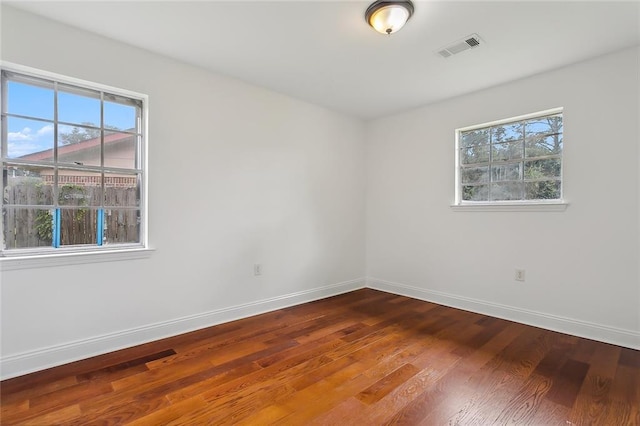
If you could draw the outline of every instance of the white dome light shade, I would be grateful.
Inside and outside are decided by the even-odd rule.
[[[373,3],[366,11],[365,16],[368,23],[378,32],[384,34],[391,34],[396,32],[401,29],[413,13],[413,4],[409,1],[379,1]]]

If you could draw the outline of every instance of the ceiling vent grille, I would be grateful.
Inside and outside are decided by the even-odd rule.
[[[441,56],[445,58],[452,56],[461,52],[475,48],[481,45],[481,41],[480,37],[476,34],[472,34],[445,47],[438,50],[437,53]]]

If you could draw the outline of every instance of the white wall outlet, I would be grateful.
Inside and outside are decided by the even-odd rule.
[[[523,269],[516,269],[515,272],[515,280],[520,281],[525,281],[525,270]]]
[[[260,264],[254,264],[254,274],[255,276],[259,276],[262,275],[262,265]]]

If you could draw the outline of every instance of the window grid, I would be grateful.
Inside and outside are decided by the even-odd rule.
[[[2,145],[1,152],[4,196],[2,200],[2,243],[0,256],[42,254],[58,248],[68,251],[84,251],[97,249],[104,244],[110,243],[110,248],[127,248],[145,245],[143,222],[144,188],[143,134],[144,100],[86,85],[3,69],[1,92]],[[48,128],[52,129],[52,146],[21,153],[20,140],[11,140],[18,132],[11,133],[10,120],[20,120],[39,127],[38,134]],[[94,99],[99,103],[99,123],[70,119],[61,122],[59,94],[62,90],[77,102]],[[31,103],[37,105],[37,99],[20,99],[18,86],[41,90],[52,96],[52,115],[31,110]],[[124,110],[127,114],[127,129],[107,124],[105,117],[105,102],[112,102],[112,119]],[[125,146],[126,154],[116,153],[107,165],[106,149],[114,151],[118,145]],[[38,192],[38,197],[31,194],[21,198],[8,196],[17,186],[23,192]],[[34,135],[32,129],[25,127],[22,132],[25,139]],[[70,107],[64,110],[68,117],[76,112]],[[63,135],[67,137],[66,144],[59,139]],[[62,236],[68,237],[66,243],[61,241]],[[85,165],[84,158],[90,159]]]
[[[458,130],[456,134],[457,161],[456,192],[457,203],[534,202],[558,201],[562,199],[562,152],[563,144],[562,109],[550,111]]]

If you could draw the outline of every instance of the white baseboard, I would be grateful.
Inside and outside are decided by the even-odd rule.
[[[239,305],[109,334],[3,357],[0,361],[0,381],[98,355],[181,334],[219,324],[340,294],[366,287],[504,319],[572,335],[640,350],[640,333],[572,319],[440,292],[373,278],[362,278]]]
[[[589,322],[508,306],[470,298],[463,297],[369,277],[367,281],[367,287],[451,307],[487,315],[529,325],[550,330],[634,349],[640,349],[640,332],[611,327]]]
[[[361,278],[348,281],[239,305],[190,316],[113,333],[4,357],[0,361],[0,379],[3,380],[98,355],[181,334],[219,324],[299,304],[316,300],[363,288],[366,280]]]

